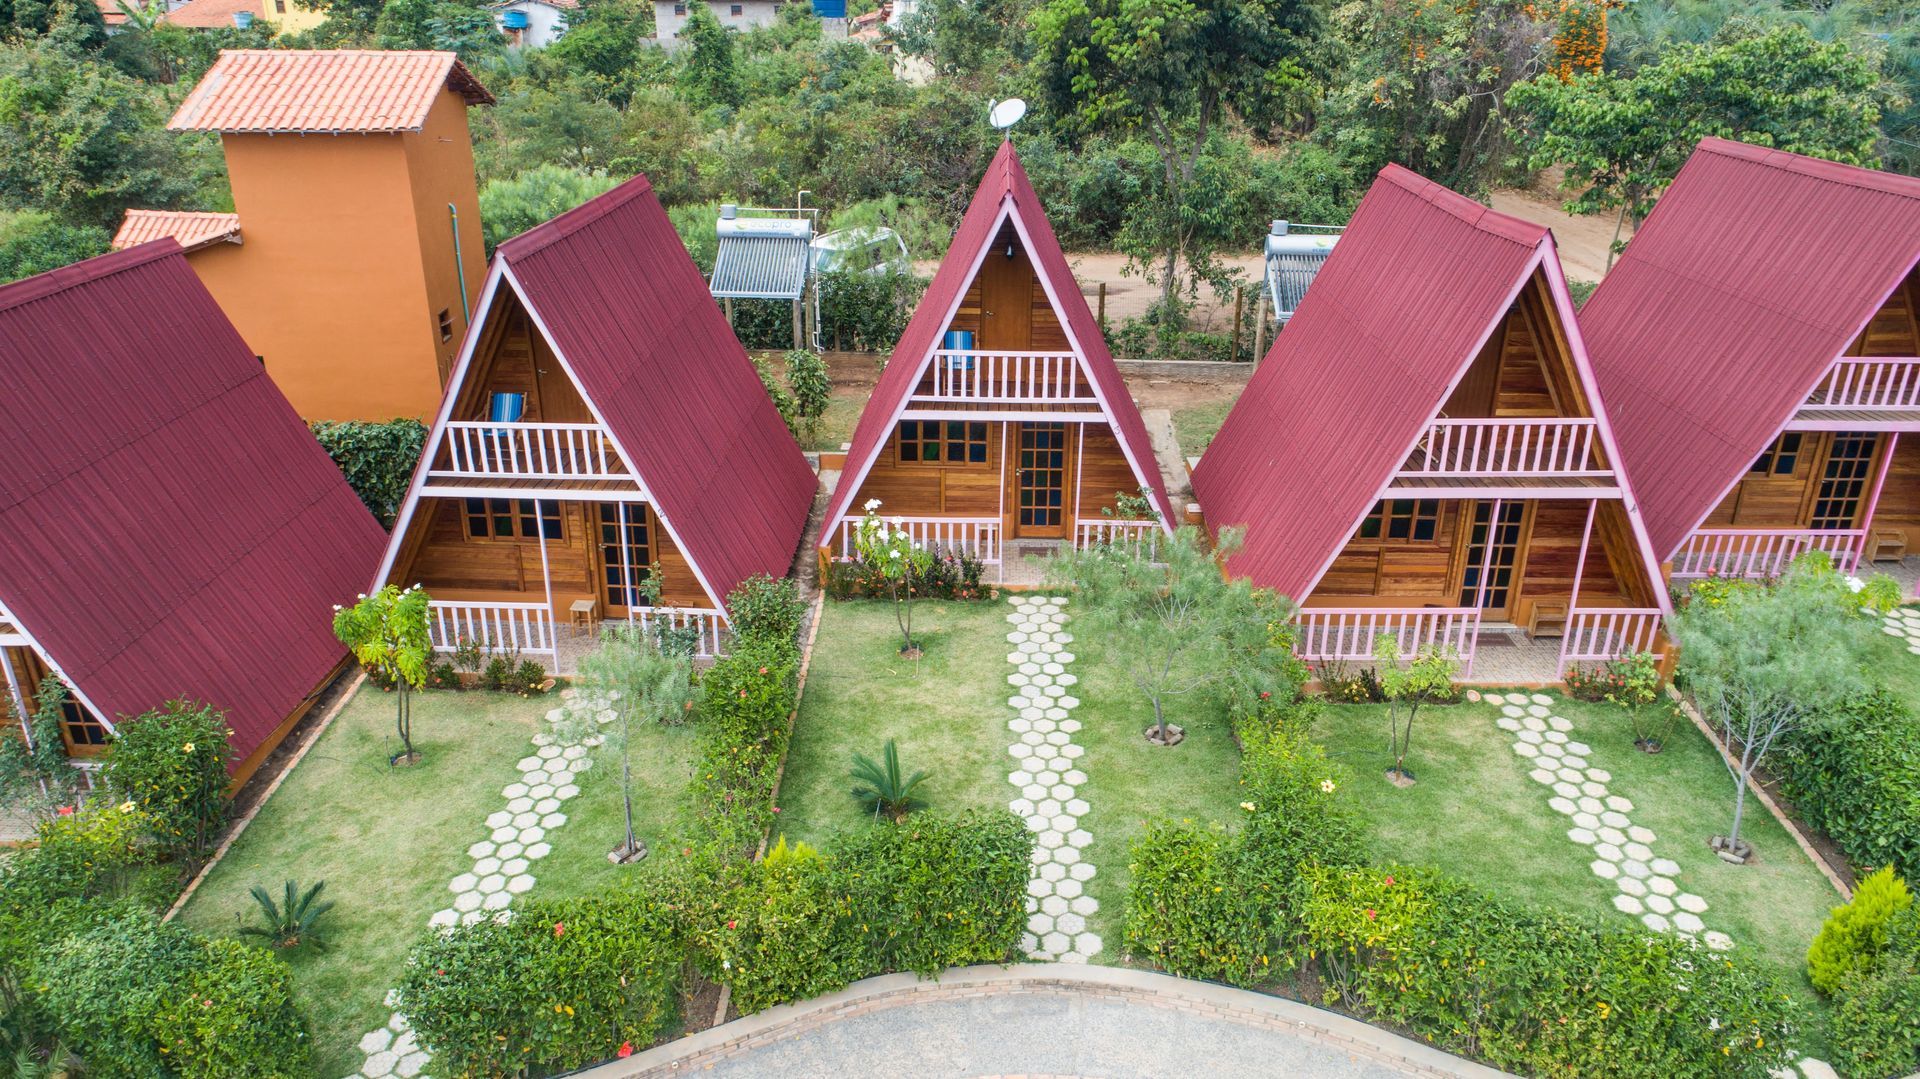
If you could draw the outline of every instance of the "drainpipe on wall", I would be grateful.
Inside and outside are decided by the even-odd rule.
[[[459,221],[457,207],[449,201],[450,226],[452,230],[453,247],[456,266],[456,275],[459,283],[463,314],[463,328],[472,321],[467,287],[465,282],[461,242],[459,234]]]

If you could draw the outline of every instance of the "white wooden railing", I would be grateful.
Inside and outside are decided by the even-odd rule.
[[[1043,403],[1098,403],[1089,389],[1083,393],[1078,379],[1079,367],[1072,351],[1022,352],[967,350],[936,350],[930,369],[931,383],[926,392],[916,392],[911,399],[922,402]]]
[[[1865,530],[1766,529],[1707,528],[1694,531],[1672,558],[1672,577],[1679,579],[1714,576],[1770,579],[1783,573],[1795,558],[1808,551],[1817,550],[1827,553],[1841,572],[1853,573],[1862,554]]]
[[[537,602],[449,601],[433,600],[429,602],[429,637],[435,652],[452,652],[467,640],[477,643],[488,653],[517,653],[546,655],[558,659],[552,612],[546,604]]]
[[[1428,644],[1452,649],[1461,656],[1463,677],[1471,676],[1481,618],[1479,608],[1462,607],[1454,608],[1301,608],[1294,617],[1299,630],[1294,652],[1303,660],[1372,661],[1375,640],[1384,633],[1394,638],[1401,659],[1409,659]]]
[[[1603,662],[1638,653],[1654,653],[1657,659],[1662,655],[1655,650],[1664,614],[1657,608],[1575,608],[1570,614],[1562,644],[1558,670],[1563,677],[1569,664],[1580,662]]]
[[[627,622],[649,635],[661,628],[680,629],[693,626],[698,631],[694,654],[698,658],[709,658],[725,655],[730,624],[723,612],[711,609],[668,607],[640,607],[629,609]]]
[[[444,441],[447,457],[429,470],[429,476],[461,479],[502,477],[553,480],[623,478],[632,477],[597,423],[552,423],[457,421],[446,424]]]
[[[1145,545],[1149,558],[1157,555],[1158,543],[1164,532],[1159,522],[1152,520],[1125,520],[1097,518],[1076,521],[1073,543],[1078,550],[1105,545]]]
[[[886,519],[888,526],[907,531],[918,548],[956,554],[966,552],[983,564],[998,565],[1002,561],[1001,524],[999,518],[958,518],[903,517]],[[861,517],[844,515],[840,520],[838,550],[840,559],[849,560],[857,557],[856,538]]]
[[[1826,376],[1809,396],[1803,407],[1877,410],[1905,410],[1920,409],[1920,357],[1842,357],[1836,361]]]
[[[1592,418],[1477,418],[1433,420],[1396,476],[1407,478],[1460,478],[1494,476],[1608,476],[1594,452],[1597,424]]]

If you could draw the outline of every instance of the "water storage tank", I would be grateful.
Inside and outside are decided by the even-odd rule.
[[[529,15],[523,10],[509,10],[503,13],[502,22],[503,28],[509,30],[523,30],[529,27]]]
[[[842,19],[847,18],[847,7],[846,0],[812,0],[812,9],[815,15],[821,18]]]

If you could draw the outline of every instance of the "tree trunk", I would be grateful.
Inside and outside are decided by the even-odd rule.
[[[1629,203],[1623,202],[1616,222],[1616,226],[1609,247],[1605,271],[1610,272],[1615,260],[1621,234],[1627,216]]]
[[[1747,777],[1745,769],[1736,778],[1736,792],[1732,825],[1728,836],[1730,849],[1736,848],[1738,843],[1744,814],[1744,802],[1747,789]]]
[[[1168,743],[1169,734],[1164,716],[1163,704],[1160,696],[1156,694],[1153,698],[1155,721],[1161,743],[1163,747]]]
[[[624,802],[625,828],[625,841],[624,856],[631,857],[636,850],[638,845],[633,824],[633,811],[631,791],[631,774],[629,753],[623,736],[622,755],[622,775]]]

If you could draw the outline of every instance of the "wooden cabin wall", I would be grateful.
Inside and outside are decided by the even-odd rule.
[[[432,597],[445,600],[505,600],[537,603],[544,595],[540,545],[532,540],[470,539],[466,537],[462,499],[423,498],[416,526],[427,531],[406,574],[397,574],[395,580],[421,584]],[[563,502],[561,508],[563,538],[546,540],[546,554],[557,618],[575,599],[594,597],[605,607],[597,503]],[[711,605],[688,563],[650,508],[646,506],[653,559],[660,564],[663,580],[663,604],[705,607]]]
[[[478,392],[465,394],[456,409],[455,419],[487,420],[490,395],[496,392],[519,392],[527,395],[523,421],[532,422],[586,423],[594,420],[583,398],[558,361],[547,342],[534,333],[529,316],[516,303],[507,314],[496,343],[485,355],[476,357],[476,369],[469,373],[467,385],[478,388]]]
[[[879,451],[859,491],[849,505],[849,512],[857,515],[869,499],[881,499],[880,513],[884,516],[909,516],[999,517],[1001,513],[1000,479],[1004,424],[989,424],[987,461],[983,463],[903,462],[899,460],[899,430],[897,424]]]
[[[1871,527],[1901,528],[1907,530],[1909,547],[1920,550],[1920,434],[1903,434],[1893,452],[1887,476]]]
[[[1358,599],[1380,599],[1379,606],[1416,605],[1452,606],[1457,596],[1449,594],[1454,577],[1455,547],[1465,504],[1458,501],[1442,501],[1434,540],[1424,541],[1351,538],[1312,593],[1316,600],[1338,597],[1345,603]]]
[[[1920,354],[1920,310],[1916,310],[1916,291],[1920,291],[1920,282],[1911,276],[1890,296],[1847,350],[1849,355],[1870,356],[1912,357]]]
[[[1138,495],[1140,484],[1111,428],[1103,424],[1079,424],[1084,430],[1084,441],[1081,445],[1077,468],[1079,486],[1074,504],[1077,518],[1097,520],[1107,516],[1102,511],[1117,509],[1116,493]]]
[[[1008,224],[985,256],[978,273],[964,294],[959,307],[947,329],[973,332],[976,336],[976,347],[985,350],[1006,349],[1013,350],[1062,351],[1069,348],[1065,331],[1024,248]],[[988,295],[1006,295],[1018,292],[1026,293],[1028,320],[1023,333],[1015,329],[1010,336],[1002,336],[999,326],[989,327],[983,316]],[[1015,257],[1009,260],[1004,254],[1008,243],[1014,244]]]
[[[1518,296],[1450,396],[1442,412],[1449,418],[1587,416],[1559,320],[1553,317],[1544,281],[1537,278]]]

